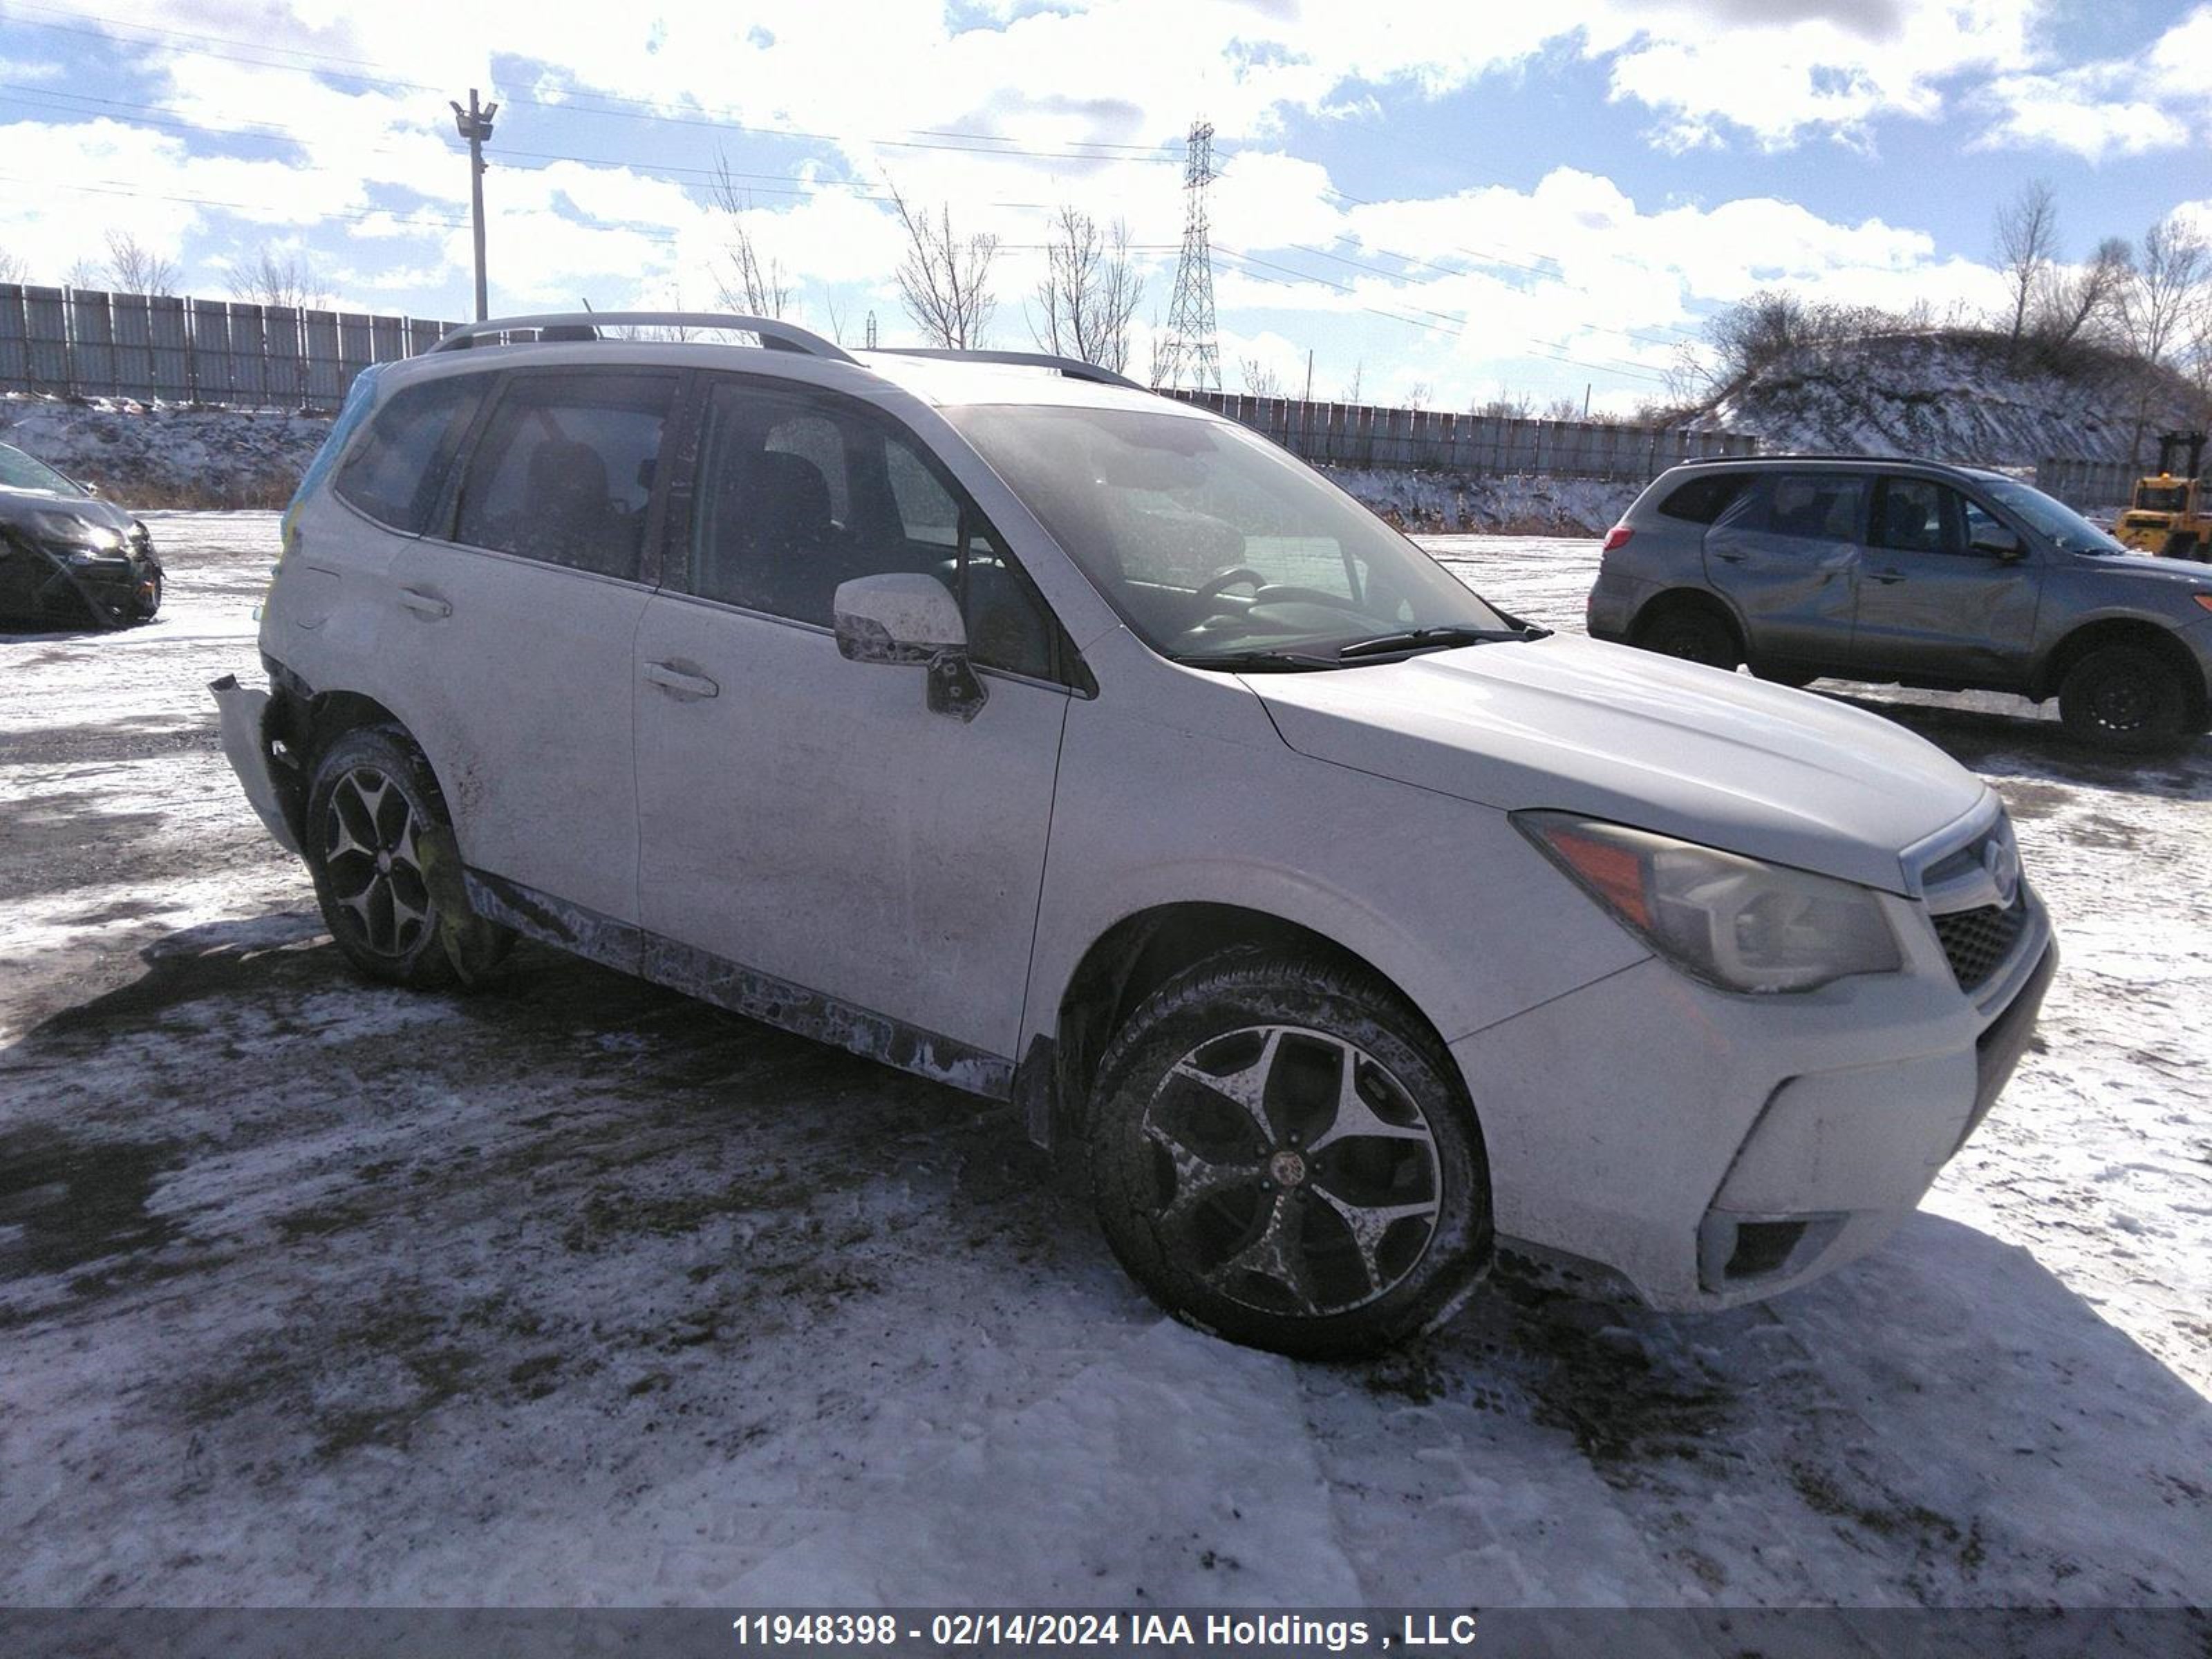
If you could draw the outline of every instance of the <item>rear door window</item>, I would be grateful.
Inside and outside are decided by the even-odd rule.
[[[489,384],[489,375],[471,374],[443,378],[398,391],[379,410],[348,455],[331,487],[349,504],[386,526],[410,534],[423,533],[442,492],[447,471]]]
[[[471,456],[456,515],[456,541],[624,580],[640,579],[647,524],[677,376],[613,369],[520,373],[510,378]]]
[[[1762,487],[1748,495],[1739,511],[1730,515],[1731,529],[1785,538],[1821,541],[1857,541],[1863,534],[1868,480],[1863,476],[1846,473],[1775,473],[1762,480]]]

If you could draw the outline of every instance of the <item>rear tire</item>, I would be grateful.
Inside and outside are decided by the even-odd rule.
[[[512,945],[512,934],[472,913],[467,903],[457,843],[428,763],[402,731],[392,726],[368,726],[341,732],[319,753],[310,786],[301,839],[324,919],[342,953],[364,975],[386,982],[422,989],[475,984],[491,972]]]
[[[2070,734],[2083,741],[2124,752],[2146,752],[2171,746],[2182,740],[2190,725],[2191,703],[2180,676],[2161,657],[2142,647],[2121,644],[2093,649],[2069,669],[2059,688],[2061,718]]]
[[[1170,980],[1143,1003],[1108,1047],[1093,1093],[1088,1138],[1092,1190],[1100,1223],[1118,1260],[1143,1289],[1176,1318],[1239,1343],[1303,1358],[1370,1354],[1440,1323],[1459,1307],[1488,1265],[1492,1247],[1488,1174],[1479,1132],[1448,1054],[1399,1000],[1358,972],[1291,955],[1237,951],[1208,959]]]
[[[1734,629],[1722,617],[1703,606],[1673,604],[1638,623],[1631,642],[1638,647],[1654,653],[1732,672],[1743,659]]]

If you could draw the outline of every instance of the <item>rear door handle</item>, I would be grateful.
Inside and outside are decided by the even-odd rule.
[[[1711,556],[1722,561],[1731,563],[1742,563],[1747,555],[1740,552],[1715,551]]]
[[[718,696],[720,688],[716,682],[705,676],[684,671],[667,662],[654,662],[646,667],[644,678],[677,696],[711,699]]]
[[[428,618],[441,619],[451,617],[453,606],[448,602],[433,594],[412,588],[401,588],[398,596],[402,606]]]
[[[1892,584],[1906,580],[1905,573],[1894,569],[1873,571],[1869,573],[1869,580],[1884,584]]]

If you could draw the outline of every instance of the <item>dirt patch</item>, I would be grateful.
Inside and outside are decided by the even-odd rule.
[[[149,1207],[162,1172],[178,1166],[178,1147],[169,1141],[117,1142],[76,1139],[49,1126],[35,1125],[0,1133],[0,1277],[68,1273],[108,1258],[159,1249],[177,1236],[177,1223]]]

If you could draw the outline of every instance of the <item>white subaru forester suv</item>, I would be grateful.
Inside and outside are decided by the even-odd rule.
[[[1873,1247],[1898,1225],[1991,1103],[2029,1039],[2056,951],[1996,796],[1931,746],[1881,719],[1798,692],[1528,626],[1485,601],[1316,473],[1240,427],[1077,363],[1003,353],[859,355],[772,320],[629,315],[510,319],[457,331],[429,355],[363,375],[289,511],[259,637],[270,689],[219,683],[228,750],[270,830],[304,859],[337,945],[368,975],[425,988],[478,980],[519,933],[1022,1109],[1033,1135],[1081,1149],[1105,1234],[1133,1276],[1177,1316],[1238,1340],[1301,1355],[1367,1351],[1446,1318],[1501,1244],[1610,1267],[1662,1309],[1717,1308],[1798,1285]],[[726,343],[606,338],[610,325],[677,322],[747,331]]]

